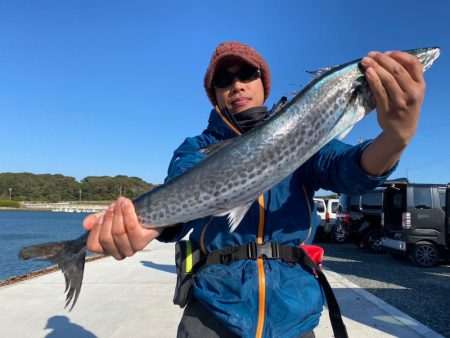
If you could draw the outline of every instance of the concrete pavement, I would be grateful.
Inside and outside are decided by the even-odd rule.
[[[65,300],[63,275],[59,271],[6,286],[0,288],[0,336],[11,338],[47,337],[82,338],[91,338],[175,337],[178,323],[183,311],[172,303],[173,292],[175,285],[174,249],[172,244],[164,244],[154,241],[146,249],[123,262],[119,262],[109,257],[91,262],[86,265],[83,285],[79,299],[73,311],[69,312],[63,309]],[[442,336],[332,271],[326,270],[327,277],[335,292],[350,337],[442,337]],[[333,337],[326,307],[319,326],[315,331],[317,338]]]

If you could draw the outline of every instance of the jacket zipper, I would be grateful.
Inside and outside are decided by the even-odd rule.
[[[261,338],[263,333],[265,316],[266,290],[266,282],[264,266],[264,258],[257,258],[258,273],[259,301],[258,314],[258,320],[256,332],[256,338]],[[259,207],[259,219],[260,219],[258,228],[257,241],[258,244],[263,244],[264,236],[265,214],[264,199],[264,195],[260,195],[258,199]],[[215,106],[216,110],[219,114],[222,119],[227,125],[232,130],[239,136],[243,134],[233,126],[223,115],[219,108],[220,107]],[[209,222],[205,227],[202,232],[201,245],[204,250],[204,235],[209,224]]]
[[[264,258],[257,258],[258,273],[259,295],[259,301],[258,320],[256,332],[256,338],[262,337],[264,327],[265,315],[266,293],[266,282],[264,266]],[[258,244],[263,244],[264,235],[265,215],[264,198],[264,194],[258,197],[260,215],[259,219],[260,219],[259,223],[257,241]]]

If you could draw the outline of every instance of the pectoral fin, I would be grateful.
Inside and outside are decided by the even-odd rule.
[[[248,211],[251,206],[253,202],[250,202],[250,203],[243,205],[237,207],[231,210],[227,211],[223,213],[217,214],[214,216],[223,216],[228,215],[229,226],[230,232],[234,232],[234,231],[238,226]]]

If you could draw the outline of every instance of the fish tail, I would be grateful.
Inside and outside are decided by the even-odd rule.
[[[32,259],[47,261],[57,264],[62,271],[65,278],[65,292],[67,292],[66,299],[65,308],[71,304],[69,311],[72,310],[78,298],[81,288],[83,278],[86,252],[86,244],[88,233],[86,233],[77,239],[68,241],[47,243],[29,246],[22,248],[19,253],[19,258],[23,260]]]

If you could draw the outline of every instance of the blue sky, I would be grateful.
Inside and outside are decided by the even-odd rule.
[[[92,175],[122,175],[137,176],[151,183],[162,183],[174,149],[187,137],[199,134],[206,125],[211,107],[203,88],[203,77],[212,52],[218,43],[229,40],[242,41],[255,47],[270,64],[272,73],[272,91],[267,103],[269,107],[283,95],[288,95],[309,82],[309,76],[304,71],[340,64],[363,56],[374,49],[382,51],[434,46],[442,47],[441,57],[426,74],[427,92],[417,133],[392,177],[408,177],[415,182],[445,183],[450,181],[450,152],[448,132],[450,126],[449,99],[450,59],[450,1],[410,1],[379,0],[375,2],[347,1],[244,1],[238,2],[196,1],[22,1],[0,1],[0,105],[2,149],[0,153],[0,172],[60,173],[80,179]],[[374,137],[380,132],[374,112],[355,127],[344,140],[351,144]]]

